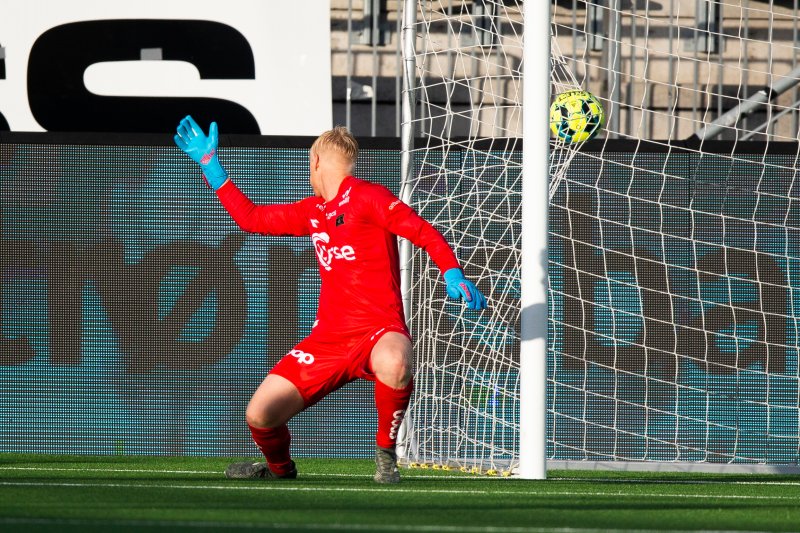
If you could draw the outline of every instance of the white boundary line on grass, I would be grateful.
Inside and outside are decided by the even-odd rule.
[[[61,525],[86,526],[137,527],[159,527],[170,528],[181,527],[192,528],[201,527],[225,529],[307,529],[352,531],[427,532],[470,533],[651,533],[661,532],[665,530],[639,529],[618,529],[570,528],[502,526],[475,526],[364,524],[269,523],[241,522],[243,523],[229,522],[126,520],[88,520],[72,519],[0,518],[0,524]],[[754,531],[686,530],[673,530],[673,533],[763,533]]]
[[[34,467],[0,466],[0,470],[42,471],[81,472],[103,472],[124,473],[128,472],[133,473],[153,473],[176,474],[203,474],[208,475],[217,474],[222,475],[224,471],[220,470],[199,471],[193,470],[167,470],[145,469],[121,469],[91,468],[75,468],[53,467],[48,466]],[[328,475],[326,474],[313,474],[316,475]]]
[[[659,498],[703,499],[736,500],[783,500],[798,501],[798,496],[686,494],[676,493],[634,493],[585,491],[565,490],[521,490],[517,491],[499,490],[430,489],[398,486],[392,487],[304,487],[292,486],[292,481],[261,484],[238,485],[230,483],[223,485],[197,485],[146,483],[136,482],[130,483],[64,482],[0,481],[0,486],[19,487],[76,487],[133,488],[163,488],[192,490],[257,491],[314,492],[339,492],[408,493],[486,495],[521,496],[563,496],[578,497],[582,496],[619,498],[624,497],[640,498],[644,497]],[[545,484],[530,485],[531,488],[544,488]]]
[[[721,479],[711,480],[697,480],[633,478],[632,479],[620,478],[570,477],[548,477],[548,481],[563,481],[644,484],[709,485],[717,484],[728,485],[784,486],[800,486],[800,481],[737,481]],[[188,470],[125,469],[45,467],[32,467],[0,466],[0,470],[29,471],[90,472],[184,474],[209,475],[223,475],[222,470],[210,470],[206,471]],[[403,469],[402,478],[409,479],[488,481],[496,481],[504,478],[477,475],[417,474]],[[332,473],[324,473],[301,471],[301,477],[310,476],[372,479],[372,474]]]

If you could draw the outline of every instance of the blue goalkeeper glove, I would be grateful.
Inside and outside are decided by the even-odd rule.
[[[227,173],[221,165],[216,154],[218,143],[218,128],[216,122],[211,123],[208,137],[190,115],[186,116],[177,127],[177,133],[174,137],[175,144],[201,166],[202,171],[209,186],[216,191],[228,180]]]
[[[485,297],[477,288],[475,284],[465,278],[460,268],[451,268],[444,273],[444,278],[447,285],[446,289],[449,297],[457,299],[462,299],[466,302],[469,309],[481,310],[487,308],[487,302]]]

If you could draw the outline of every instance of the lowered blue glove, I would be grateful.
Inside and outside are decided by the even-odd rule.
[[[487,302],[484,296],[473,283],[465,278],[461,269],[457,268],[451,268],[444,273],[444,278],[447,284],[446,288],[448,296],[457,299],[462,299],[466,302],[469,309],[481,310],[487,308]]]
[[[214,190],[219,189],[228,179],[226,172],[220,163],[216,154],[218,143],[218,128],[216,122],[211,123],[207,137],[191,116],[186,116],[179,124],[174,140],[177,146],[202,167],[202,171],[210,187]]]

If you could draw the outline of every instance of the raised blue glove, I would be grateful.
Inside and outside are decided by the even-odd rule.
[[[219,189],[228,179],[226,171],[221,165],[216,154],[218,143],[218,128],[216,122],[211,123],[208,137],[191,116],[186,116],[177,127],[177,133],[174,137],[175,144],[201,166],[202,171],[209,186],[214,190]]]
[[[444,278],[447,284],[447,293],[451,298],[462,299],[466,302],[469,309],[481,310],[487,308],[487,302],[485,297],[477,288],[475,284],[465,278],[461,269],[457,268],[451,268],[444,273]]]

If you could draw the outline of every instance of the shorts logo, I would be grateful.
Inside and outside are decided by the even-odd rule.
[[[404,409],[399,409],[401,410],[396,410],[393,414],[393,422],[392,420],[389,436],[390,439],[395,440],[397,437],[398,429],[402,423],[405,411]]]
[[[302,351],[297,349],[293,349],[287,354],[297,358],[298,364],[304,364],[308,365],[313,364],[315,359],[313,355]]]

